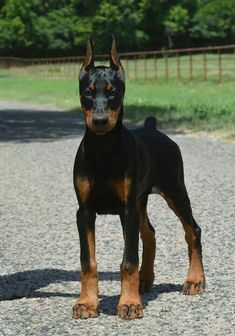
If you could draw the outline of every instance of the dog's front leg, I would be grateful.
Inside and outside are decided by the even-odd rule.
[[[124,249],[123,260],[120,267],[121,269],[121,294],[118,306],[118,316],[124,319],[132,319],[139,318],[143,317],[143,310],[141,300],[139,293],[139,262],[138,253],[139,231],[139,227],[138,214],[137,210],[135,206],[125,205],[124,212],[120,216],[123,229],[124,239]]]
[[[88,211],[85,206],[80,207],[77,213],[77,224],[79,233],[80,243],[81,277],[81,293],[73,309],[73,318],[81,318],[98,317],[98,277],[96,261],[95,254],[95,213]]]

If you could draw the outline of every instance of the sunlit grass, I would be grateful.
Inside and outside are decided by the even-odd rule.
[[[161,127],[183,129],[201,131],[220,131],[227,134],[231,137],[235,137],[235,101],[234,86],[231,82],[219,85],[212,82],[210,83],[181,84],[173,83],[168,84],[156,81],[146,81],[143,80],[138,82],[128,81],[126,86],[125,105],[125,117],[134,121],[142,121],[146,116],[153,115],[157,117],[158,123]],[[79,109],[78,81],[72,80],[64,80],[38,79],[30,77],[22,77],[4,76],[3,73],[0,77],[0,99],[8,99],[30,103],[44,105],[68,110],[75,109]]]

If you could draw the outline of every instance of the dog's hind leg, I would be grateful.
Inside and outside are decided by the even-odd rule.
[[[184,183],[182,186],[178,187],[172,192],[162,192],[161,195],[166,201],[168,205],[174,212],[182,222],[185,234],[186,241],[188,245],[189,259],[189,268],[188,275],[183,287],[183,294],[195,294],[202,293],[205,287],[205,277],[203,267],[202,258],[201,235],[201,230],[195,220],[193,216],[189,198]]]
[[[146,292],[150,292],[152,285],[154,281],[154,263],[156,246],[155,235],[155,231],[150,222],[146,211],[148,196],[142,196],[137,202],[137,208],[139,212],[139,227],[141,238],[143,242],[143,246],[142,263],[140,270],[140,293]]]

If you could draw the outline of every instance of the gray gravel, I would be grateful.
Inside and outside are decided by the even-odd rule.
[[[79,242],[75,220],[77,206],[72,184],[72,171],[74,157],[84,129],[82,121],[75,113],[69,112],[45,110],[15,103],[0,102],[0,181],[1,191],[0,198],[1,238],[0,249],[1,265],[0,290],[0,335],[57,335],[235,335],[233,323],[234,275],[234,229],[235,177],[235,143],[224,142],[215,138],[204,135],[192,137],[180,134],[170,135],[181,147],[185,165],[186,182],[192,203],[194,214],[202,230],[202,240],[207,287],[204,295],[191,297],[182,295],[180,291],[186,275],[188,265],[186,244],[181,224],[159,196],[151,195],[148,207],[151,221],[156,230],[157,254],[155,265],[156,276],[153,291],[147,295],[143,295],[145,319],[130,321],[122,321],[115,316],[120,291],[119,266],[122,256],[123,243],[120,223],[117,216],[99,216],[97,220],[97,258],[100,275],[100,315],[97,319],[81,320],[73,320],[71,316],[72,307],[80,290]]]

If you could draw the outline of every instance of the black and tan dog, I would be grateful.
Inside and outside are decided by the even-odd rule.
[[[74,166],[74,185],[79,204],[79,209],[77,213],[77,223],[80,240],[81,278],[82,286],[80,296],[73,309],[73,318],[83,318],[94,317],[98,315],[98,277],[95,253],[95,224],[96,214],[115,214],[120,216],[125,244],[121,269],[121,294],[118,306],[118,316],[125,319],[131,319],[143,317],[143,311],[139,292],[150,292],[154,279],[155,237],[154,230],[149,221],[146,210],[148,194],[153,193],[159,193],[182,222],[189,251],[189,272],[183,288],[183,294],[194,294],[201,293],[205,286],[205,279],[202,262],[201,239],[201,231],[193,217],[189,198],[185,187],[182,157],[178,146],[164,134],[157,130],[154,124],[155,120],[148,117],[143,128],[133,133],[127,130],[122,124],[123,112],[123,101],[125,89],[125,75],[116,51],[115,42],[113,38],[110,53],[110,67],[100,66],[94,67],[93,49],[92,40],[88,41],[86,57],[79,76],[80,86],[80,97],[86,125],[86,131],[77,153]],[[139,231],[143,242],[142,264],[139,272],[139,260],[138,253]]]

